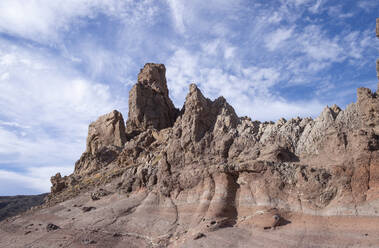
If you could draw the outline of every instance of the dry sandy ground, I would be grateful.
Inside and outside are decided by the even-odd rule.
[[[178,221],[178,215],[167,210],[156,212],[140,203],[147,197],[144,191],[129,197],[118,194],[114,194],[93,202],[87,195],[83,195],[52,207],[31,212],[8,219],[0,223],[0,247],[33,247],[37,248],[72,247],[216,247],[356,247],[379,247],[379,217],[332,216],[326,217],[286,213],[285,217],[288,223],[273,229],[264,230],[261,225],[265,220],[265,215],[255,218],[238,218],[234,225],[222,228],[204,229],[201,225],[192,227]],[[47,231],[46,226],[50,223],[60,226],[58,230]],[[83,213],[84,206],[89,206],[97,208]],[[205,235],[195,240],[194,238],[200,232]]]

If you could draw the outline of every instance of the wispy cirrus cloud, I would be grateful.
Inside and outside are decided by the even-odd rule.
[[[152,0],[134,1],[118,1],[114,0],[106,1],[94,0],[90,1],[82,0],[59,0],[55,1],[41,0],[30,1],[18,0],[5,0],[0,2],[0,30],[1,32],[32,40],[39,43],[59,43],[64,37],[65,33],[75,31],[86,26],[100,14],[108,16],[111,18],[116,18],[129,24],[148,19],[153,17],[156,10]]]
[[[40,53],[24,47],[14,46],[9,50],[8,42],[0,39],[0,75],[7,74],[6,78],[0,81],[0,169],[20,172],[28,169],[28,166],[40,167],[42,171],[50,171],[43,168],[53,167],[62,171],[70,171],[74,160],[84,149],[84,142],[88,124],[99,116],[116,108],[125,109],[125,105],[112,94],[109,86],[101,83],[91,81],[65,64],[64,60],[50,57],[48,53]],[[49,177],[45,174],[44,179]]]

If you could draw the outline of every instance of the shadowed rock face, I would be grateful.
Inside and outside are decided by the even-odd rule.
[[[191,84],[183,107],[180,112],[174,107],[168,95],[164,64],[146,64],[138,76],[138,82],[131,90],[129,98],[129,114],[125,129],[122,115],[116,111],[101,117],[89,127],[86,150],[76,164],[74,174],[62,178],[59,173],[51,179],[53,186],[45,208],[9,223],[0,230],[0,236],[10,229],[45,218],[46,222],[58,225],[61,229],[54,231],[58,237],[66,235],[68,241],[58,241],[73,247],[80,247],[84,241],[94,241],[93,245],[119,247],[134,245],[138,247],[198,247],[231,246],[252,247],[309,247],[308,239],[315,243],[317,247],[344,247],[352,245],[368,246],[378,241],[371,237],[362,242],[360,235],[353,235],[357,230],[378,231],[378,226],[372,223],[379,221],[379,106],[377,94],[365,88],[358,89],[358,100],[342,111],[338,106],[326,107],[317,119],[298,117],[290,120],[280,119],[276,123],[253,121],[247,117],[239,117],[222,96],[213,101],[205,97],[196,85]],[[46,234],[35,231],[35,237],[39,237],[35,244],[41,246],[53,243]],[[275,236],[275,232],[287,238],[287,242],[279,242]],[[329,229],[319,223],[329,222],[335,225]],[[22,238],[18,244],[27,244],[27,238]],[[0,240],[10,244],[13,238]],[[217,245],[215,240],[222,240],[222,244]],[[349,230],[343,228],[354,224]],[[92,210],[83,213],[83,208]]]

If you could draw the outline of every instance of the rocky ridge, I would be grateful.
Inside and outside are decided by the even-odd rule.
[[[8,233],[9,237],[0,239],[5,245],[14,242],[31,247],[81,247],[85,245],[119,247],[204,247],[271,247],[279,245],[283,247],[369,247],[379,241],[372,232],[379,231],[375,224],[379,218],[379,105],[378,93],[365,88],[357,89],[357,102],[348,105],[344,111],[335,105],[326,107],[316,119],[307,118],[281,119],[274,123],[254,121],[247,117],[239,117],[223,97],[212,100],[206,98],[195,84],[191,84],[182,110],[176,109],[169,97],[164,65],[148,63],[139,73],[137,82],[131,90],[129,96],[129,114],[125,124],[121,113],[115,110],[101,117],[89,126],[86,150],[76,163],[73,175],[62,177],[59,173],[51,178],[52,186],[48,201],[43,208],[30,213],[25,218],[10,220],[0,228],[0,234]],[[50,226],[52,219],[58,227],[53,238],[37,230],[34,234],[35,240],[10,235],[8,230],[20,228],[28,223],[43,222]],[[361,233],[349,227],[353,223],[360,226]],[[276,233],[285,238],[285,242],[277,238]],[[328,223],[329,229],[321,223]],[[222,244],[214,242],[222,240]]]
[[[140,72],[137,83],[130,92],[129,105],[130,112],[125,128],[122,114],[115,110],[101,117],[90,125],[87,141],[87,149],[76,164],[74,173],[62,179],[59,174],[52,178],[52,192],[50,196],[50,203],[58,202],[77,194],[84,189],[112,182],[119,191],[130,193],[142,190],[155,192],[163,197],[174,197],[179,200],[184,192],[197,188],[210,179],[215,186],[223,185],[225,193],[230,194],[230,199],[218,199],[216,210],[211,215],[228,217],[228,213],[223,213],[225,206],[233,206],[233,212],[245,211],[258,206],[266,206],[319,215],[328,215],[375,214],[376,208],[365,203],[377,199],[379,177],[378,162],[379,108],[377,94],[365,88],[357,89],[358,100],[342,111],[338,106],[326,107],[317,119],[295,117],[288,121],[282,118],[275,123],[254,121],[247,117],[238,117],[233,109],[222,96],[213,101],[205,97],[195,84],[191,84],[183,107],[180,113],[174,106],[168,96],[164,65],[148,63]],[[235,192],[228,192],[233,187]]]

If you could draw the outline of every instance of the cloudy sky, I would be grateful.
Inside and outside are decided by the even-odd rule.
[[[280,118],[317,116],[325,105],[336,103],[342,107],[354,101],[357,87],[376,88],[375,60],[378,56],[379,44],[375,37],[375,19],[379,13],[379,2],[375,0],[245,0],[77,0],[0,0],[0,195],[33,194],[48,191],[50,186],[49,177],[59,171],[66,175],[73,171],[74,163],[84,150],[88,124],[102,114],[118,108],[126,118],[128,111],[128,91],[135,82],[139,70],[147,62],[165,63],[170,94],[177,108],[182,106],[190,83],[196,82],[205,95],[212,99],[222,95],[233,105],[239,115],[246,115],[258,120],[276,120]]]

